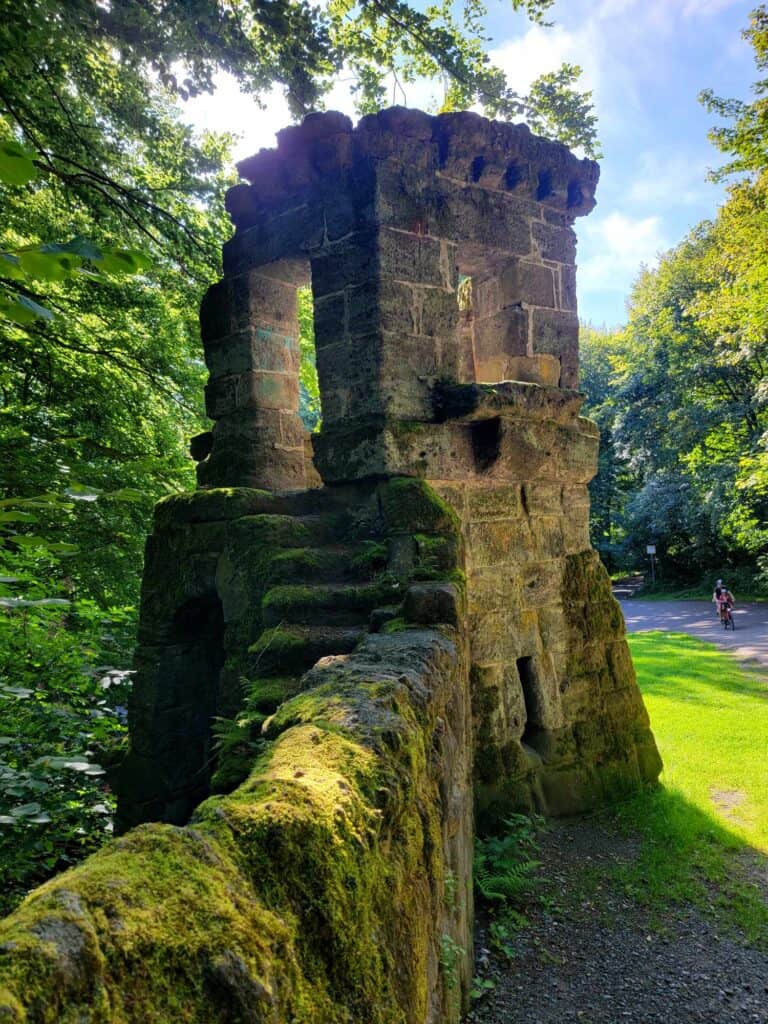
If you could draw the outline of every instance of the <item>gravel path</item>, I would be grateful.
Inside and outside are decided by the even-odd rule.
[[[531,925],[514,935],[515,959],[501,962],[483,948],[489,944],[483,924],[478,927],[478,971],[496,978],[496,988],[479,1001],[465,1020],[473,1024],[741,1024],[768,1023],[768,953],[751,947],[720,929],[717,918],[688,909],[683,913],[670,912],[652,922],[647,914],[604,879],[589,897],[576,904],[567,894],[584,892],[584,872],[591,869],[605,879],[605,869],[617,861],[626,861],[635,855],[632,842],[611,833],[593,818],[551,826],[542,836],[541,871],[551,896],[530,914]],[[762,875],[765,863],[762,857],[759,871]]]
[[[715,616],[713,604],[705,601],[644,601],[632,598],[620,601],[629,633],[660,629],[667,631],[682,632],[717,644],[730,652],[741,661],[768,665],[768,603],[738,605],[734,610],[735,631],[725,631]]]

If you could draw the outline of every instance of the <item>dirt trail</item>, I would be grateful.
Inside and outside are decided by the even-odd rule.
[[[694,909],[665,912],[661,919],[651,919],[649,914],[608,879],[611,865],[633,859],[636,853],[633,843],[591,818],[551,826],[542,836],[541,873],[546,882],[544,894],[529,913],[530,926],[513,934],[513,960],[501,960],[487,951],[490,941],[482,924],[478,931],[478,969],[495,979],[497,987],[479,1002],[465,1020],[474,1024],[766,1024],[768,1020],[768,952],[748,946],[739,935],[730,935],[715,913],[705,915]],[[585,876],[594,880],[585,886]]]

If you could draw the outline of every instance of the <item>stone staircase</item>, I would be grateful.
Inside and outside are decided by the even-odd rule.
[[[227,792],[245,780],[262,744],[262,726],[281,704],[301,690],[301,677],[322,658],[350,654],[369,631],[377,631],[384,622],[395,617],[403,597],[404,583],[387,570],[387,547],[369,533],[362,539],[348,539],[352,531],[343,510],[331,509],[322,514],[311,514],[255,516],[252,520],[269,519],[269,526],[281,535],[281,547],[270,552],[259,567],[264,581],[261,602],[261,632],[248,650],[247,674],[241,679],[245,704],[232,723],[224,723],[219,735],[219,765],[212,781],[214,791]]]

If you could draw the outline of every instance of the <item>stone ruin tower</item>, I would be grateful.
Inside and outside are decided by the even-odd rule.
[[[199,488],[160,502],[147,546],[128,755],[115,776],[121,838],[35,893],[0,928],[0,1018],[33,1024],[54,1019],[164,1024],[171,1019],[227,1024],[457,1024],[472,976],[472,849],[474,828],[491,829],[513,810],[535,809],[550,816],[581,812],[656,780],[661,766],[625,644],[622,616],[588,535],[588,483],[596,471],[598,431],[579,414],[574,217],[590,212],[599,168],[519,126],[495,123],[473,114],[428,115],[396,107],[352,124],[338,113],[317,114],[279,134],[279,145],[239,165],[243,179],[227,196],[236,234],[224,247],[224,279],[208,291],[201,310],[212,431],[193,440]],[[310,440],[299,418],[298,287],[311,289],[323,426]]]
[[[198,496],[162,505],[147,557],[130,759],[122,805],[124,825],[158,819],[182,823],[208,790],[239,781],[218,763],[211,737],[212,718],[238,716],[244,679],[266,678],[258,707],[266,715],[302,686],[300,678],[319,658],[349,654],[365,634],[413,623],[448,623],[463,630],[468,646],[474,805],[486,822],[520,807],[555,815],[585,811],[607,797],[658,776],[660,764],[624,642],[622,617],[588,536],[588,483],[596,471],[598,429],[579,415],[574,219],[592,210],[599,168],[523,127],[493,122],[469,112],[439,116],[393,107],[356,125],[338,113],[318,113],[279,133],[279,143],[238,165],[245,183],[230,189],[226,205],[237,230],[224,247],[224,279],[207,291],[200,316],[209,380],[205,396],[213,431],[194,440],[199,486]],[[311,286],[323,427],[310,440],[299,418],[299,362],[296,291]],[[444,504],[450,533],[408,507],[409,484],[427,483]]]

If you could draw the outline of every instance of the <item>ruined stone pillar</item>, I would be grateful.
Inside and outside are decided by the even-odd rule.
[[[272,490],[299,490],[306,486],[303,424],[299,417],[299,355],[296,290],[308,277],[308,268],[299,260],[282,260],[226,278],[208,290],[201,309],[201,332],[210,379],[205,392],[207,415],[216,422],[210,440],[210,456],[199,464],[198,479],[202,486],[243,485]]]

